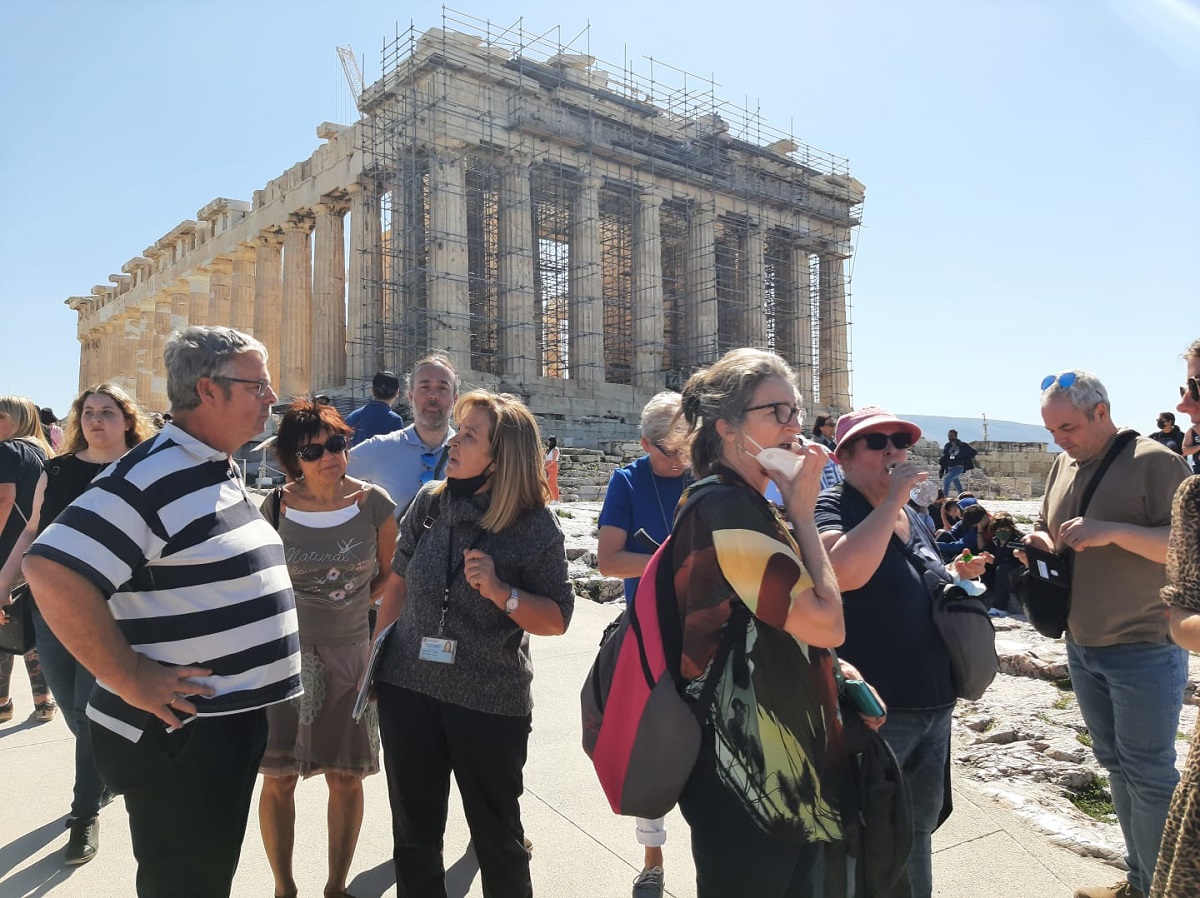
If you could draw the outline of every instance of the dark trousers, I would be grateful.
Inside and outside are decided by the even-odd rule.
[[[229,896],[245,833],[252,794],[267,735],[266,711],[261,710],[197,719],[173,733],[167,733],[160,722],[151,720],[148,730],[136,744],[91,721],[93,752],[98,770],[111,790],[123,795],[130,820],[131,841],[137,864],[137,895],[141,898],[217,898]]]
[[[513,717],[484,713],[436,700],[406,689],[380,683],[376,685],[380,727],[393,824],[394,862],[399,898],[446,898],[443,846],[451,772],[457,782],[480,871],[485,898],[531,898],[532,888],[519,806],[532,716]]]
[[[824,887],[824,843],[799,844],[770,836],[756,825],[733,794],[720,780],[714,750],[714,736],[711,727],[705,726],[700,754],[679,802],[679,807],[691,830],[692,851],[696,870],[698,898],[821,898]]]
[[[104,785],[95,765],[86,710],[95,681],[89,671],[74,658],[51,630],[35,604],[32,610],[38,649],[45,679],[69,729],[75,738],[75,768],[73,794],[70,816],[74,820],[86,820],[97,815],[100,810]]]

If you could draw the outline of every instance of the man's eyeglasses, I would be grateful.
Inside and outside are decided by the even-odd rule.
[[[1186,395],[1190,398],[1192,402],[1200,402],[1200,382],[1197,378],[1188,377],[1186,386],[1180,386],[1179,390],[1181,398]]]
[[[668,450],[664,448],[661,442],[656,440],[651,444],[664,456],[673,460],[678,459],[680,452],[679,450]]]
[[[771,409],[777,422],[781,425],[786,425],[799,418],[802,414],[802,409],[794,405],[784,402],[778,402],[776,403],[768,403],[746,408],[743,412],[747,413],[758,410]]]
[[[272,384],[270,380],[252,380],[220,375],[216,375],[212,379],[226,382],[250,384],[256,387],[255,395],[259,398],[263,398],[272,388]]]
[[[318,443],[309,443],[299,449],[296,454],[303,462],[314,462],[322,458],[326,451],[335,454],[343,452],[347,449],[348,443],[346,436],[338,434],[330,437],[324,444]]]
[[[1056,383],[1064,389],[1068,389],[1077,381],[1077,374],[1073,371],[1069,371],[1058,375],[1051,374],[1046,376],[1041,382],[1041,390],[1044,392]]]
[[[443,465],[442,460],[445,454],[445,449],[436,449],[421,454],[420,458],[426,469],[420,476],[420,482],[424,484],[439,478],[440,474],[440,469]]]
[[[862,439],[867,448],[873,451],[880,451],[886,448],[889,441],[897,450],[904,450],[910,448],[913,443],[912,436],[907,432],[896,432],[889,434],[875,432],[864,435]]]

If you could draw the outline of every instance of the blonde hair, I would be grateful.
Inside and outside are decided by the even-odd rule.
[[[125,432],[126,449],[131,448],[149,437],[154,432],[151,423],[129,395],[120,387],[110,382],[105,382],[89,388],[81,393],[72,404],[64,428],[63,453],[77,453],[86,449],[88,445],[82,431],[81,420],[83,406],[87,399],[94,395],[103,395],[113,400],[122,413],[129,427]]]
[[[14,431],[10,439],[22,439],[41,448],[47,459],[55,454],[46,438],[40,418],[40,408],[27,398],[9,394],[0,395],[0,416],[11,421],[14,426]]]
[[[490,505],[480,521],[480,527],[490,532],[499,532],[510,526],[526,511],[546,505],[550,499],[549,484],[545,473],[540,429],[533,415],[518,397],[505,393],[496,394],[486,390],[473,390],[460,396],[454,406],[454,419],[460,422],[472,409],[481,408],[487,413],[490,424],[489,443],[493,468]],[[448,487],[444,480],[434,490],[438,495]]]

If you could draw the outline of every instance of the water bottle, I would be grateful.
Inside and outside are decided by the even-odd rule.
[[[936,500],[938,493],[938,485],[936,481],[930,479],[917,483],[910,491],[910,498],[917,505],[923,507],[928,507],[932,502]]]

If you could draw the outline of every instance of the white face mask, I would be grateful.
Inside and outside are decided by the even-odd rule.
[[[794,479],[799,473],[803,464],[803,459],[794,453],[779,447],[764,448],[748,435],[742,435],[760,451],[753,457],[765,470],[774,475],[778,475],[785,480]]]

